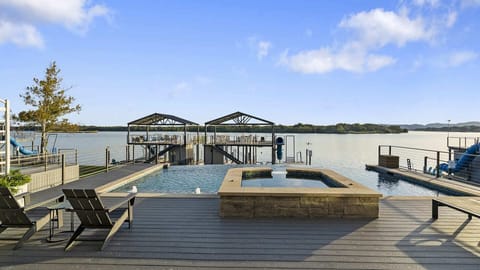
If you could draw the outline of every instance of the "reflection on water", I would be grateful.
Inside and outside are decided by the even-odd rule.
[[[323,181],[319,180],[304,179],[294,178],[289,178],[273,177],[271,178],[258,178],[254,179],[242,180],[242,187],[292,187],[313,188],[329,188]]]
[[[401,194],[401,195],[424,196],[438,196],[455,195],[451,193],[447,193],[430,189],[429,188],[414,184],[404,180],[392,175],[384,173],[378,173],[378,181],[377,188],[384,196],[391,195],[396,195]]]

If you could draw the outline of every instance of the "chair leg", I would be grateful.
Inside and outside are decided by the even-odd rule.
[[[24,242],[28,240],[36,231],[36,224],[32,225],[22,237],[17,243],[14,248],[14,250],[18,249],[23,246]]]
[[[129,203],[128,208],[128,222],[129,224],[128,225],[130,230],[132,228],[133,218],[133,205]]]
[[[115,233],[119,230],[122,225],[126,220],[128,217],[128,211],[125,211],[119,219],[115,222],[113,226],[108,233],[106,237],[100,250],[103,250],[108,244]]]
[[[64,251],[68,251],[71,247],[76,238],[82,233],[85,228],[81,224],[73,234],[66,245]]]

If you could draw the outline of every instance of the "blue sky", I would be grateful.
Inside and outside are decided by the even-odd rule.
[[[69,92],[82,107],[81,113],[68,116],[73,123],[101,125],[124,125],[130,121],[154,112],[173,114],[201,123],[235,111],[243,111],[281,124],[310,123],[314,124],[357,123],[420,123],[479,120],[480,84],[480,0],[339,1],[173,1],[0,0],[0,98],[10,99],[14,113],[26,109],[19,96],[35,77],[43,77],[45,69],[52,60],[61,68],[64,86],[73,87]]]

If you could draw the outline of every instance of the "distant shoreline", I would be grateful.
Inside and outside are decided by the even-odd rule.
[[[300,123],[292,126],[280,125],[275,125],[274,127],[275,133],[318,134],[390,134],[407,133],[408,129],[403,129],[398,126],[392,125],[362,124],[349,124],[341,123],[334,125],[320,125],[302,124]],[[243,132],[272,133],[272,126],[247,126],[216,126],[216,132],[233,133]],[[94,133],[102,131],[119,131],[123,132],[128,131],[128,126],[77,126],[78,130],[51,131],[57,133]],[[148,129],[153,132],[158,131],[183,131],[183,128],[173,127],[166,127],[152,126]],[[39,129],[35,127],[26,127],[18,128],[16,129],[21,129],[25,131],[39,131]],[[142,127],[131,127],[130,131],[145,131],[146,129]],[[186,127],[189,132],[197,131],[197,127]],[[199,126],[198,130],[203,133],[205,126]],[[209,131],[213,131],[213,128],[209,127]]]

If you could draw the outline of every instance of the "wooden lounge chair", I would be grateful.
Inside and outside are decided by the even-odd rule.
[[[132,193],[124,197],[109,197],[101,199],[93,189],[63,189],[66,199],[70,202],[72,209],[77,215],[81,222],[79,226],[75,231],[69,240],[65,248],[65,251],[69,250],[76,239],[86,228],[93,229],[108,229],[109,231],[103,242],[101,249],[102,250],[107,246],[113,235],[117,232],[124,222],[129,222],[129,228],[131,228],[133,220],[133,207],[135,199],[135,194]],[[102,203],[102,199],[105,204]]]
[[[19,249],[33,234],[39,230],[50,221],[50,210],[46,207],[37,207],[27,211],[19,205],[16,198],[12,194],[8,188],[4,187],[0,187],[0,233],[11,227],[14,228],[28,228],[27,232],[21,237],[13,249]]]

